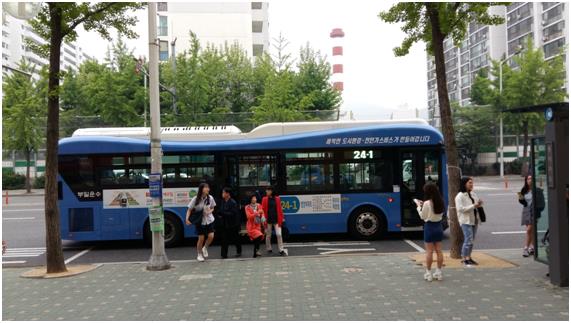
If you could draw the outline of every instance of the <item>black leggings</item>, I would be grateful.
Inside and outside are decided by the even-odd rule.
[[[254,244],[254,254],[260,249],[260,245],[262,241],[263,243],[264,237],[265,236],[260,236],[253,240]]]

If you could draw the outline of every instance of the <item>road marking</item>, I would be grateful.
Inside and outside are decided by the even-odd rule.
[[[1,219],[6,220],[32,220],[36,218],[34,217],[27,217],[11,218],[6,218],[4,217]]]
[[[509,234],[522,234],[527,232],[525,231],[507,231],[503,232],[492,232],[490,233],[496,235]]]
[[[84,250],[71,257],[64,261],[66,262],[63,263],[67,264],[76,259],[84,255],[93,249],[93,247],[91,247],[89,248]]]
[[[422,247],[408,239],[406,239],[402,240],[411,246],[419,252],[423,252],[425,251]]]
[[[288,243],[284,244],[286,248],[287,247],[295,248],[298,247],[312,247],[333,246],[351,246],[366,245],[370,245],[370,242],[355,242],[350,241],[346,242],[320,242],[298,243]]]
[[[4,261],[3,259],[2,264],[22,264],[27,262],[25,261],[20,260],[16,261]]]
[[[13,210],[9,210],[3,209],[2,212],[22,212],[39,211],[44,211],[45,209],[41,208],[43,209],[23,209]]]
[[[351,249],[328,248],[317,248],[317,250],[322,250],[325,252],[320,252],[321,255],[340,254],[338,253],[354,252],[373,251],[377,250],[374,248]]]

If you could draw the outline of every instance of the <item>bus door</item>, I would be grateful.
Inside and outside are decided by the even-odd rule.
[[[431,181],[437,184],[442,193],[441,180],[440,151],[436,149],[432,150],[401,150],[399,159],[400,173],[399,171],[402,218],[402,227],[415,227],[422,226],[423,222],[419,216],[413,199],[423,199],[423,187],[426,183]]]
[[[232,187],[236,195],[237,201],[242,205],[249,203],[248,199],[253,194],[257,194],[260,203],[266,187],[277,183],[277,154],[249,154],[247,155],[241,155],[229,156],[225,158],[227,175],[226,183]]]

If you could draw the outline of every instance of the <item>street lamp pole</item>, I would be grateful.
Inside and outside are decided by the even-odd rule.
[[[503,114],[501,110],[500,112],[500,177],[503,178],[504,176],[504,152],[503,133]],[[499,80],[499,88],[500,96],[501,98],[503,87],[503,81],[502,76],[503,76],[502,72],[503,66],[504,63],[507,59],[500,61]]]
[[[171,267],[166,255],[164,243],[164,215],[162,211],[162,153],[160,137],[159,75],[159,68],[158,64],[159,48],[156,19],[157,13],[157,2],[148,2],[148,8],[149,38],[149,82],[150,104],[151,128],[151,175],[149,181],[151,192],[152,201],[152,205],[149,209],[149,218],[152,237],[152,253],[147,266],[147,270],[165,270]],[[158,183],[158,187],[151,186]],[[154,184],[151,177],[154,177]]]

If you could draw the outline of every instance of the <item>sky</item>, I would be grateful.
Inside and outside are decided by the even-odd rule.
[[[340,1],[300,0],[270,0],[268,13],[270,38],[270,46],[280,33],[290,42],[287,49],[296,57],[300,47],[308,43],[314,48],[330,58],[332,42],[328,35],[333,28],[342,28],[345,33],[343,58],[344,72],[344,86],[342,111],[352,111],[355,118],[359,120],[372,119],[389,119],[392,113],[394,118],[414,118],[418,107],[421,117],[427,117],[426,62],[425,44],[415,44],[408,55],[404,57],[394,57],[393,48],[400,45],[404,35],[399,26],[385,23],[378,17],[378,13],[389,8],[393,2],[368,0],[358,1],[344,0]],[[126,41],[128,46],[133,49],[135,56],[148,56],[147,10],[132,13],[139,18],[139,23],[133,28],[139,35],[138,39]],[[78,41],[86,53],[101,60],[105,57],[108,42],[100,38],[97,34],[80,30]],[[270,54],[275,50],[271,47]]]

